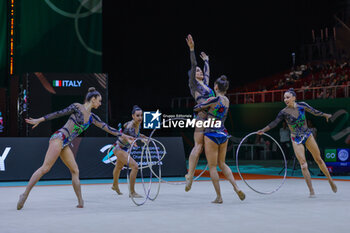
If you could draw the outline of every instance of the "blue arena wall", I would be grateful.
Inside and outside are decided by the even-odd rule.
[[[22,137],[20,138],[0,138],[0,181],[28,180],[36,169],[42,165],[49,143],[49,138],[38,138]],[[73,141],[73,147],[71,147],[78,165],[81,179],[104,178],[112,178],[112,174],[114,165],[107,161],[103,162],[108,150],[108,145],[112,145],[116,139],[112,137],[107,137],[103,138],[99,137],[81,137]],[[166,149],[166,154],[161,162],[162,176],[184,176],[186,172],[186,164],[183,143],[181,137],[161,137],[156,139],[162,143]],[[70,179],[71,177],[69,170],[59,158],[50,171],[50,172],[43,176],[42,180],[63,179]],[[157,157],[154,148],[152,158],[156,161]],[[149,169],[144,169],[144,175],[149,176]],[[120,177],[126,177],[126,170],[123,170]],[[140,156],[137,154],[134,159],[138,162]],[[162,154],[162,148],[157,145],[160,154]],[[157,165],[154,169],[158,169]]]

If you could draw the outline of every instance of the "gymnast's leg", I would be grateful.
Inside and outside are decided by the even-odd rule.
[[[311,180],[311,176],[308,169],[308,165],[305,156],[305,149],[303,144],[297,144],[296,142],[292,141],[293,148],[297,159],[299,161],[303,176],[304,176],[306,182],[309,189],[310,195],[310,197],[314,197],[315,195]]]
[[[210,176],[216,192],[217,196],[215,200],[211,203],[215,203],[219,204],[223,203],[222,197],[221,194],[219,181],[219,177],[217,169],[218,154],[218,150],[219,146],[214,142],[212,140],[205,136],[204,138],[205,148],[205,153],[208,163]]]
[[[197,127],[194,133],[194,140],[195,144],[193,148],[189,157],[189,167],[188,172],[185,177],[186,178],[186,182],[185,191],[188,192],[191,188],[193,180],[194,173],[201,153],[202,153],[203,149],[203,144],[204,138],[203,129],[197,129]]]
[[[113,184],[111,188],[116,191],[118,195],[122,195],[123,193],[120,191],[119,186],[119,181],[120,173],[124,165],[118,158],[117,161],[117,162],[114,168],[113,173]]]
[[[318,146],[312,134],[307,140],[305,144],[308,150],[309,150],[318,166],[323,173],[327,178],[331,187],[333,192],[336,193],[337,191],[337,187],[334,182],[323,160],[322,160]]]
[[[57,138],[58,139],[54,139],[49,142],[49,147],[45,156],[45,158],[43,163],[41,167],[36,170],[31,177],[26,188],[24,193],[20,195],[19,202],[18,200],[17,206],[17,210],[18,210],[22,209],[27,198],[31,190],[34,186],[41,178],[44,174],[48,173],[56,161],[60,154],[62,150],[62,140]]]
[[[232,185],[234,190],[242,201],[245,199],[245,194],[239,188],[236,183],[233,175],[231,170],[227,164],[225,163],[227,148],[228,141],[226,141],[226,142],[219,145],[218,160],[218,165],[219,167],[222,171],[226,178]]]
[[[138,165],[134,159],[130,157],[129,162],[129,168],[131,168],[130,177],[130,190],[129,197],[140,198],[142,198],[142,196],[135,192],[135,184],[138,171]],[[126,165],[128,161],[128,158],[129,154],[123,150],[119,149],[115,149],[114,152],[120,162],[124,165]]]
[[[84,206],[84,202],[82,197],[80,181],[79,176],[79,171],[78,166],[75,160],[74,155],[71,150],[67,145],[62,151],[60,155],[60,157],[64,164],[67,166],[71,173],[72,179],[72,183],[74,191],[78,199],[78,205],[75,207],[79,208],[83,208]]]

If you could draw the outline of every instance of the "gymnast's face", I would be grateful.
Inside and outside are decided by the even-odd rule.
[[[100,107],[101,106],[102,98],[100,95],[99,96],[93,97],[92,97],[90,101],[92,105],[92,108],[96,109]]]
[[[203,77],[203,73],[200,67],[197,66],[196,69],[196,78],[200,80],[203,80],[204,76]]]
[[[218,90],[218,86],[215,82],[214,85],[214,91],[217,93],[219,89]]]
[[[284,95],[284,101],[287,106],[292,107],[294,106],[295,101],[296,97],[292,94],[290,92],[286,92]]]
[[[143,118],[142,116],[143,114],[142,115],[142,110],[137,110],[133,115],[132,113],[132,117],[135,122],[139,124],[141,123]]]

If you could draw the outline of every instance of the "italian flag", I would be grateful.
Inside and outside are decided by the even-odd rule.
[[[53,86],[56,87],[61,87],[62,85],[62,81],[60,80],[53,80]]]

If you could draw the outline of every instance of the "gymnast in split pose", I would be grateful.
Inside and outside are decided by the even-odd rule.
[[[204,73],[197,65],[196,57],[194,49],[194,42],[192,36],[188,35],[186,39],[187,44],[190,50],[191,68],[189,72],[189,86],[191,93],[197,104],[199,104],[205,101],[209,98],[215,96],[214,92],[209,86],[209,78],[210,74],[209,65],[209,58],[203,51],[200,56],[204,62]],[[203,130],[205,129],[196,127],[194,134],[194,146],[190,154],[189,159],[189,164],[188,173],[185,175],[186,181],[185,191],[189,191],[191,188],[195,171],[196,166],[198,162],[200,155],[203,150],[204,137]],[[196,119],[198,121],[202,121],[206,120],[207,116],[206,110],[202,110],[197,112]]]
[[[115,167],[113,171],[113,184],[111,188],[116,191],[118,195],[122,195],[122,194],[119,188],[118,182],[121,170],[127,164],[128,160],[129,153],[128,151],[131,145],[127,140],[118,139],[115,144],[115,148],[113,151],[114,155],[117,157],[117,161]],[[143,112],[141,108],[135,105],[132,110],[132,120],[124,124],[124,128],[123,133],[132,137],[136,138],[140,137],[146,139],[148,138],[144,135],[140,133],[140,129],[143,118]],[[134,159],[130,156],[129,163],[129,167],[131,168],[130,177],[130,190],[129,197],[141,198],[143,197],[135,192],[135,184],[136,178],[138,171],[138,165]]]
[[[296,156],[299,162],[301,167],[302,173],[304,177],[310,193],[310,197],[315,197],[315,193],[311,181],[311,177],[308,168],[307,162],[305,156],[305,151],[304,144],[308,150],[309,150],[321,171],[322,171],[327,178],[331,187],[333,192],[336,193],[337,191],[337,187],[332,179],[328,170],[324,162],[321,157],[319,148],[313,136],[311,131],[307,125],[305,113],[308,112],[316,116],[325,117],[327,121],[332,115],[324,113],[313,108],[304,102],[296,102],[296,94],[292,87],[284,93],[284,101],[287,106],[279,112],[276,119],[269,124],[264,128],[258,131],[260,135],[277,126],[281,121],[285,120],[290,130],[291,134],[293,148]]]
[[[70,116],[65,125],[51,136],[48,149],[42,166],[33,173],[23,194],[20,195],[17,205],[18,210],[22,209],[27,198],[32,188],[41,178],[45,174],[50,171],[59,156],[63,162],[70,170],[72,177],[72,184],[76,195],[78,199],[78,208],[84,208],[84,202],[82,197],[79,176],[79,170],[72,151],[69,146],[74,138],[75,138],[88,128],[92,124],[115,136],[117,136],[122,140],[127,140],[131,142],[134,141],[132,137],[122,134],[102,121],[98,116],[91,112],[92,109],[97,109],[101,104],[102,98],[100,93],[95,88],[91,87],[86,95],[84,104],[74,103],[64,109],[44,116],[36,119],[31,118],[24,120],[29,124],[33,125],[32,129],[36,127],[42,122],[69,115]]]
[[[217,196],[213,203],[221,204],[223,201],[221,194],[219,180],[219,176],[217,170],[217,166],[219,166],[227,180],[232,184],[234,190],[242,201],[245,199],[245,194],[238,188],[231,170],[225,162],[228,140],[228,133],[224,125],[225,119],[226,119],[229,106],[229,99],[225,95],[229,86],[229,82],[226,76],[223,75],[215,81],[214,86],[216,97],[212,97],[194,107],[194,111],[199,112],[207,109],[208,119],[212,119],[221,122],[221,126],[219,127],[205,128],[204,133],[204,138],[205,154],[208,162],[210,175]]]

